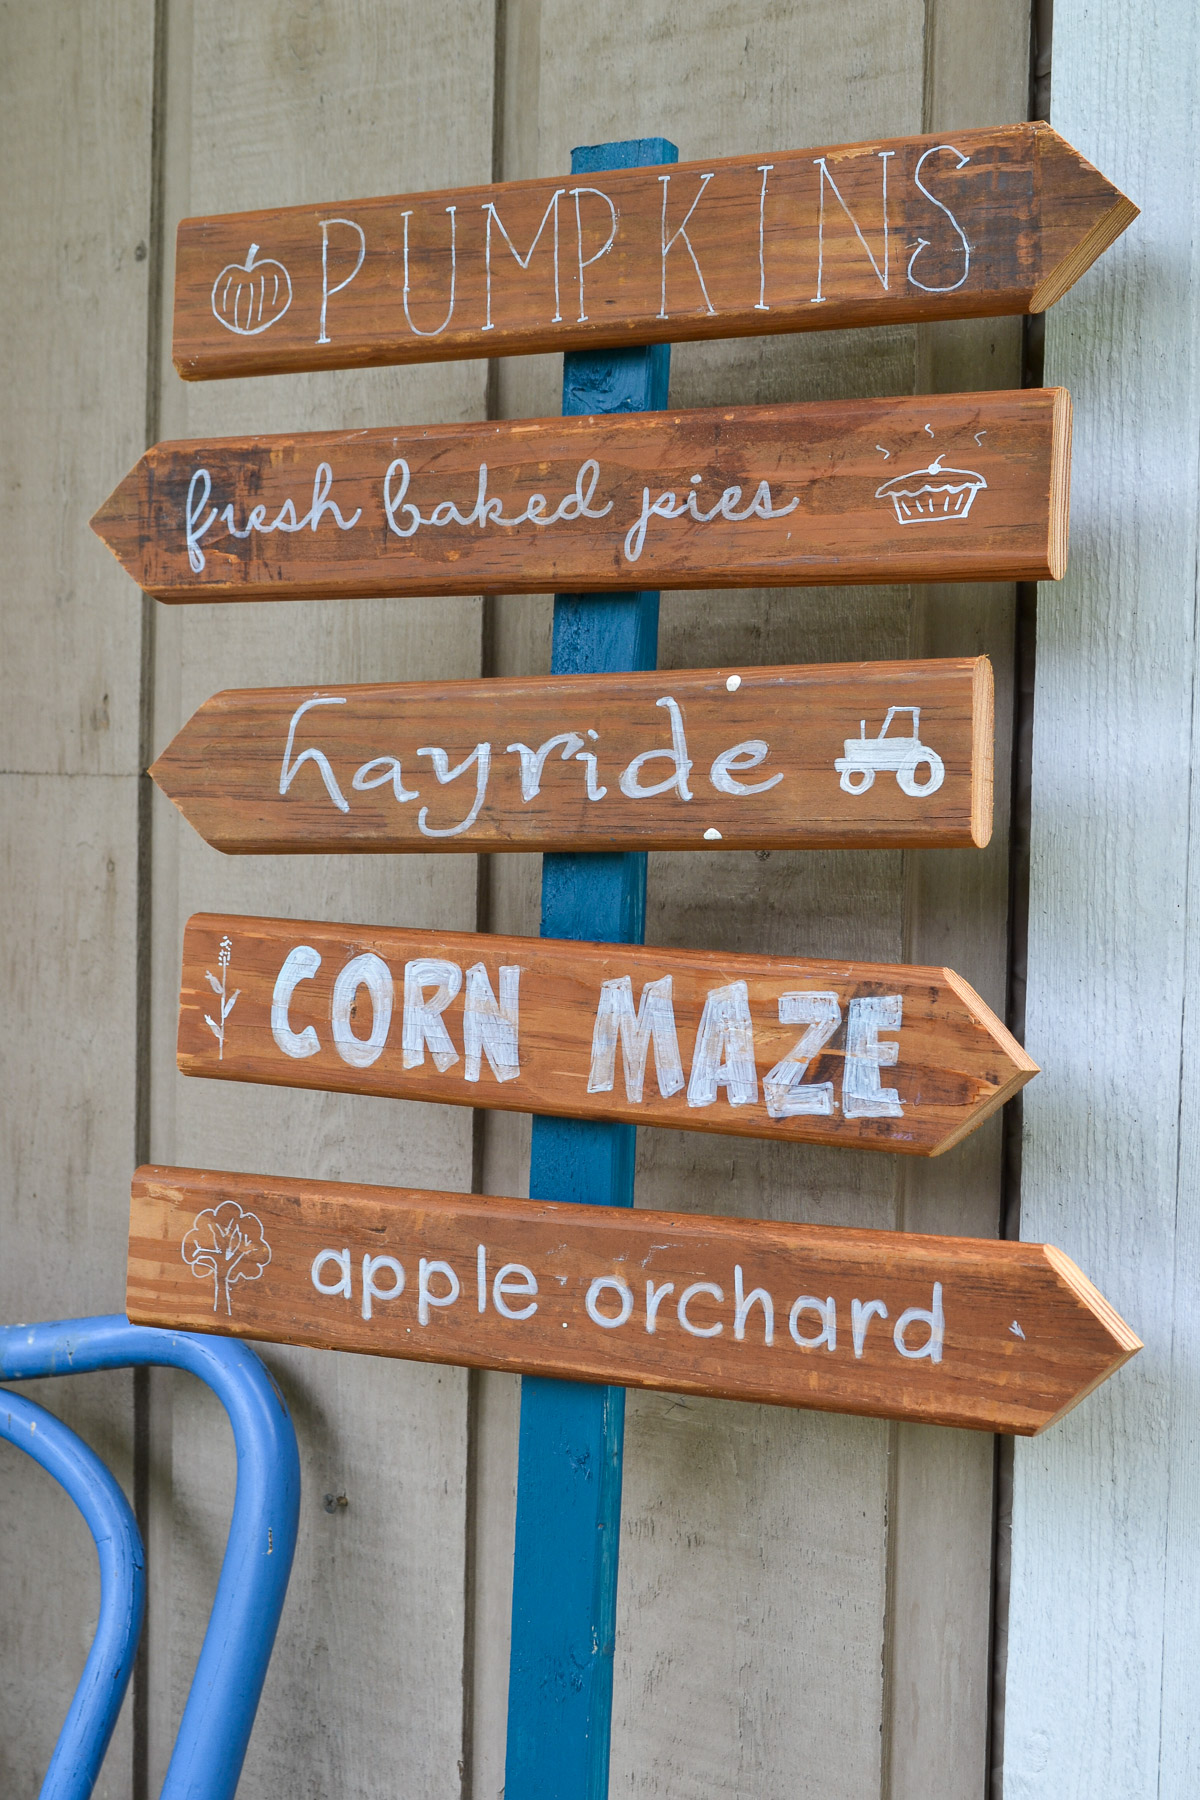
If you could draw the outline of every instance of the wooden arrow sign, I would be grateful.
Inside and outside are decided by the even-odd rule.
[[[991,835],[992,666],[980,659],[348,687],[227,691],[207,700],[153,765],[151,775],[206,840],[226,852],[766,848],[796,846],[984,845]],[[471,793],[458,822],[441,820],[450,769],[460,771],[450,789]]]
[[[632,414],[160,444],[146,454],[91,520],[94,528],[145,592],[168,601],[905,581],[1058,578],[1065,567],[1071,407],[1062,389],[649,414]]]
[[[931,1155],[951,1147],[1026,1083],[1037,1067],[966,982],[949,970],[769,957],[197,914],[185,930],[178,1044],[178,1064],[185,1074],[338,1091]]]
[[[127,1304],[132,1322],[408,1358],[1029,1435],[1052,1423],[1135,1354],[1141,1343],[1076,1266],[1052,1246],[889,1233],[419,1191],[147,1166],[133,1178]]]
[[[196,378],[451,359],[1043,310],[1059,298],[1138,214],[1133,204],[1047,125],[1035,123],[956,133],[952,139],[925,136],[595,174],[582,183],[569,177],[183,220],[177,238],[173,358],[181,376]]]

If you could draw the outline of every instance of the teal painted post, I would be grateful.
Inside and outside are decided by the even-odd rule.
[[[527,1377],[522,1380],[505,1794],[506,1800],[601,1800],[607,1795],[620,1516],[624,1389]],[[546,854],[543,866],[541,934],[556,938],[641,943],[644,933],[646,862],[644,854]],[[537,1117],[533,1122],[529,1193],[535,1198],[627,1207],[633,1204],[635,1128],[625,1124]],[[553,673],[614,672],[654,668],[657,656],[658,593],[642,592],[599,596],[560,595],[554,600]],[[663,409],[668,401],[669,345],[564,356],[563,415]],[[572,175],[676,162],[678,150],[664,139],[644,139],[574,150]]]

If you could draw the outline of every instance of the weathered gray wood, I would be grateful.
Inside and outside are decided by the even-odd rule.
[[[304,1464],[301,1539],[291,1591],[240,1790],[248,1799],[304,1791],[380,1797],[394,1791],[398,1768],[414,1791],[457,1793],[464,1750],[463,1683],[468,1377],[461,1371],[377,1368],[367,1359],[282,1351],[268,1353],[294,1408]],[[165,156],[170,224],[184,212],[297,201],[328,188],[387,187],[402,171],[418,185],[490,178],[493,7],[481,0],[447,9],[350,4],[301,9],[277,1],[237,13],[212,0],[171,10]],[[222,904],[232,895],[317,916],[476,923],[474,861],[355,859],[249,859],[231,886],[228,861],[190,838],[165,805],[155,808],[152,1154],[217,1166],[220,1160],[367,1180],[429,1179],[431,1185],[471,1187],[470,1114],[315,1096],[216,1095],[173,1074],[174,1007],[182,920],[201,897]],[[467,678],[479,674],[479,601],[388,603],[249,609],[237,621],[204,608],[157,622],[153,739],[158,751],[213,688],[249,681]],[[309,429],[389,418],[467,420],[485,412],[483,365],[184,386],[164,373],[160,435]],[[156,1793],[172,1716],[186,1685],[203,1598],[212,1588],[229,1485],[226,1426],[192,1385],[173,1383],[173,1516],[166,1645],[160,1641],[153,1666],[150,1791]],[[345,1491],[349,1505],[326,1514],[321,1496]],[[164,285],[166,343],[171,284]]]
[[[892,1434],[886,1687],[885,1800],[974,1799],[986,1792],[991,1662],[994,1446],[979,1438],[934,1440],[927,1431],[897,1425]],[[931,654],[952,643],[985,645],[997,672],[997,774],[994,836],[985,853],[957,865],[941,854],[907,857],[907,942],[922,955],[956,954],[1003,1017],[1007,988],[1010,773],[1012,734],[1015,595],[1011,588],[976,585],[915,591],[911,642]],[[1029,12],[1022,0],[938,0],[926,13],[925,129],[951,133],[972,118],[1019,116],[1027,104]],[[905,1171],[899,1221],[905,1229],[996,1234],[1001,1220],[1002,1120],[991,1121],[944,1171]],[[979,381],[1006,386],[1021,380],[1021,328],[1016,321],[986,320],[918,330],[917,383],[935,390],[953,389],[967,370]],[[960,1212],[970,1227],[952,1223]]]
[[[1195,702],[1200,392],[1196,379],[1200,238],[1194,103],[1200,71],[1200,17],[1180,0],[1149,16],[1120,4],[1060,0],[1054,10],[1053,114],[1060,127],[1081,126],[1089,150],[1106,156],[1147,204],[1144,219],[1105,271],[1083,283],[1047,336],[1047,368],[1073,385],[1081,415],[1072,575],[1060,591],[1040,595],[1034,743],[1028,1042],[1053,1073],[1026,1115],[1022,1192],[1022,1235],[1058,1228],[1064,1246],[1086,1257],[1148,1344],[1142,1368],[1118,1380],[1084,1429],[1070,1429],[1044,1454],[1016,1455],[1004,1755],[1006,1800],[1138,1800],[1191,1792],[1196,1780],[1200,1520],[1197,1269],[1197,809],[1188,770],[1200,748]]]
[[[142,601],[113,581],[88,540],[87,502],[144,443],[154,10],[141,0],[114,0],[103,8],[6,8],[0,23],[0,161],[7,172],[0,209],[6,275],[0,291],[0,376],[5,425],[0,438],[0,562],[6,574],[0,621],[0,917],[3,921],[4,1046],[0,1066],[0,1321],[33,1320],[120,1309],[120,1210],[112,1205],[134,1156],[136,1057],[136,786]],[[76,1510],[43,1472],[6,1446],[0,1473],[0,1665],[0,1792],[35,1794],[87,1653],[99,1601],[95,1551]],[[33,1384],[31,1391],[91,1443],[131,1492],[133,1421],[131,1378],[120,1374]],[[127,1702],[97,1792],[121,1800],[132,1792],[130,1708]]]
[[[751,1409],[704,1401],[679,1406],[629,1395],[613,1794],[791,1793],[798,1775],[835,1796],[882,1792],[891,1800],[957,1800],[983,1792],[990,1599],[991,1444],[946,1434],[943,1466],[916,1437],[824,1422],[820,1444]],[[843,6],[835,34],[820,9],[667,4],[653,11],[613,4],[584,17],[562,0],[508,0],[501,179],[559,169],[571,145],[651,129],[674,137],[685,157],[745,150],[764,140],[803,142],[836,119],[852,132],[952,129],[966,120],[1020,116],[1027,77],[1027,12],[1016,3]],[[944,886],[949,857],[914,857],[828,853],[650,859],[648,941],[734,948],[898,955],[908,944],[935,958],[952,942],[994,1004],[1003,1005],[1007,874],[1000,812],[994,846]],[[924,1230],[956,1229],[957,1208],[970,1207],[974,1231],[995,1232],[999,1206],[999,1141],[960,1146],[915,1187],[857,1157],[756,1150],[660,1132],[640,1134],[638,1201],[663,1206],[686,1185],[716,1211],[884,1226],[920,1218]],[[663,596],[660,667],[690,667],[696,658],[784,661],[793,655],[895,656],[987,647],[1005,675],[1011,661],[1012,591],[957,588],[936,607],[910,591]],[[1003,384],[1019,370],[1017,332],[991,324],[856,334],[836,342],[751,340],[673,350],[672,404],[697,405]],[[500,1580],[477,1564],[475,1792],[492,1800],[503,1778],[503,1699],[487,1682],[505,1654]],[[549,603],[506,597],[496,604],[496,673],[543,672],[549,665]],[[492,930],[537,929],[535,859],[491,858]],[[508,360],[497,370],[501,410],[509,417],[553,411],[558,373],[549,360]],[[516,1194],[523,1174],[523,1121],[488,1118],[484,1187]],[[510,1497],[499,1481],[480,1492],[480,1541],[502,1542]],[[512,1396],[504,1376],[489,1376],[481,1407],[499,1434]],[[726,1507],[709,1505],[706,1487],[733,1468],[749,1475]],[[802,69],[803,84],[759,80],[762,70]],[[1008,767],[1007,706],[998,732],[998,766]],[[881,1769],[880,1728],[886,1719],[891,1761]],[[889,1582],[888,1555],[914,1601]],[[820,1559],[842,1547],[836,1579]],[[836,1615],[824,1610],[838,1590],[846,1602]],[[821,1706],[831,1669],[836,1698]]]

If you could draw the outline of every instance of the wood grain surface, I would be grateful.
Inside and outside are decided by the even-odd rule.
[[[581,849],[982,846],[991,838],[994,681],[987,657],[912,662],[313,688],[229,690],[206,700],[154,763],[152,777],[206,841],[227,852],[562,850]],[[429,807],[439,810],[438,750],[472,799],[454,836],[432,835]]]
[[[955,133],[951,139],[920,136],[606,173],[581,183],[570,177],[185,219],[177,231],[173,354],[180,375],[203,378],[771,333],[904,321],[1042,311],[1066,290],[1137,215],[1137,208],[1047,125],[1031,123]]]
[[[264,599],[958,580],[1058,578],[1066,561],[1071,412],[1066,390],[1048,389],[363,430],[160,443],[146,453],[93,517],[92,525],[141,588],[164,601]]]
[[[575,1117],[605,1118],[727,1134],[807,1141],[926,1155],[942,1152],[971,1131],[1036,1073],[1036,1066],[975,992],[951,970],[823,961],[203,914],[189,920],[184,937],[177,1061],[184,1074]]]
[[[139,1323],[409,1358],[1032,1435],[1071,1408],[1142,1346],[1075,1264],[1049,1245],[950,1238],[440,1193],[176,1168],[142,1167],[132,1183],[127,1311]]]

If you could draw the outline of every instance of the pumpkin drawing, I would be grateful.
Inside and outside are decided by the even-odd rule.
[[[252,242],[244,264],[229,264],[222,269],[213,285],[211,300],[213,313],[221,324],[238,335],[255,335],[269,328],[287,312],[292,300],[292,287],[287,268],[278,261],[267,258],[255,261],[260,246]]]

